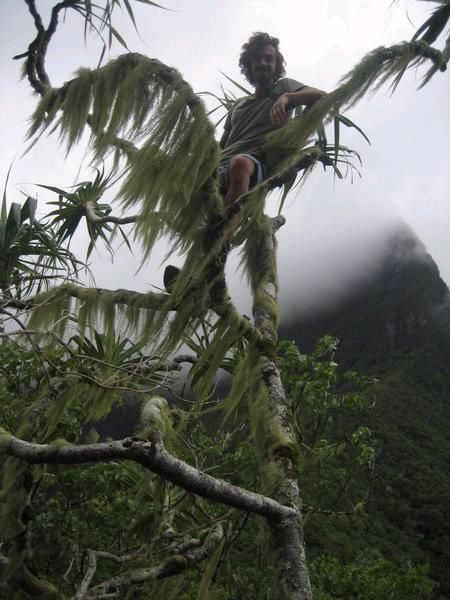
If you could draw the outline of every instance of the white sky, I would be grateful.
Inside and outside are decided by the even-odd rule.
[[[392,98],[386,88],[363,101],[348,114],[367,134],[373,143],[369,147],[359,135],[347,130],[341,142],[361,152],[363,160],[362,179],[337,181],[319,168],[298,194],[293,194],[283,210],[288,222],[279,233],[280,284],[284,307],[310,302],[313,297],[331,295],[366,273],[379,259],[379,240],[386,236],[395,218],[401,216],[412,226],[439,266],[442,277],[450,284],[450,114],[448,73],[437,75],[424,89],[417,91],[423,71],[407,73]],[[331,91],[340,79],[369,49],[409,39],[435,4],[404,0],[392,5],[391,0],[315,0],[311,2],[287,0],[159,0],[174,11],[164,11],[133,2],[143,43],[135,33],[124,14],[117,13],[117,29],[124,35],[131,50],[151,55],[179,69],[196,91],[220,92],[220,83],[229,88],[219,70],[244,83],[237,65],[241,46],[253,31],[263,30],[280,38],[289,76],[316,87]],[[23,52],[34,35],[33,23],[23,0],[0,0],[0,19],[3,29],[0,41],[2,92],[0,164],[3,182],[11,161],[22,153],[26,122],[36,102],[26,81],[19,81],[20,61],[12,61],[11,56]],[[7,192],[8,201],[21,201],[20,189],[39,197],[41,214],[45,212],[44,202],[56,199],[33,185],[39,183],[64,187],[74,184],[84,152],[80,149],[70,154],[67,160],[54,138],[41,140],[27,156],[15,162]],[[84,48],[81,17],[71,16],[61,24],[48,51],[47,69],[54,86],[63,83],[80,66],[95,66],[99,55],[99,44],[91,37]],[[119,251],[113,264],[100,246],[92,265],[97,285],[145,290],[151,285],[162,285],[162,245],[148,264],[136,275],[137,261],[126,251]],[[236,296],[245,297],[244,282],[233,276],[231,287]],[[35,2],[45,18],[54,2],[47,0]],[[268,211],[277,212],[275,196],[268,202]],[[229,270],[234,273],[237,257],[231,255]],[[111,57],[124,51],[114,45]],[[77,243],[81,247],[86,236],[79,234]]]

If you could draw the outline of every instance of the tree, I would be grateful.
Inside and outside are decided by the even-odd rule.
[[[7,339],[26,334],[31,343],[26,390],[17,389],[21,420],[16,422],[14,405],[8,410],[0,436],[0,447],[5,455],[3,521],[9,531],[6,579],[19,585],[27,594],[58,596],[55,586],[41,577],[34,558],[32,505],[52,495],[50,480],[56,472],[31,465],[112,463],[114,468],[94,472],[104,479],[98,498],[118,479],[141,480],[138,498],[151,506],[151,545],[122,548],[118,537],[119,555],[95,547],[90,549],[75,598],[121,597],[135,586],[181,573],[207,559],[198,594],[206,594],[224,547],[242,528],[242,512],[261,516],[271,539],[273,597],[309,599],[311,590],[304,549],[298,472],[299,448],[292,402],[287,396],[278,365],[277,350],[278,309],[274,234],[282,219],[272,221],[263,214],[264,197],[273,186],[292,186],[298,172],[322,162],[336,168],[339,160],[347,161],[351,152],[336,143],[311,143],[311,137],[332,115],[336,124],[353,125],[340,111],[353,105],[370,89],[390,79],[397,85],[406,68],[432,61],[423,83],[448,65],[449,42],[442,53],[431,46],[450,18],[448,2],[443,2],[412,41],[373,51],[346,76],[339,87],[315,104],[310,111],[270,138],[265,151],[274,175],[226,212],[215,181],[219,150],[204,105],[175,69],[141,55],[128,53],[96,69],[82,69],[60,88],[52,88],[45,66],[46,53],[63,10],[79,11],[88,27],[122,40],[112,23],[113,10],[121,4],[134,21],[131,2],[105,1],[101,7],[85,0],[65,0],[54,5],[46,28],[33,0],[25,0],[36,26],[36,37],[22,56],[28,81],[41,98],[32,117],[29,135],[33,141],[45,132],[58,130],[69,151],[89,127],[94,160],[112,159],[114,171],[123,175],[119,197],[124,208],[139,207],[136,216],[115,218],[99,199],[110,181],[99,172],[95,182],[84,182],[73,193],[52,187],[60,197],[50,221],[39,225],[32,216],[32,228],[52,227],[60,256],[67,261],[70,237],[82,219],[87,221],[92,244],[108,235],[111,225],[133,224],[145,260],[157,239],[165,234],[186,257],[185,265],[170,294],[104,290],[67,283],[35,295],[33,287],[14,298],[10,288],[3,287],[2,313],[19,323],[20,331],[5,333]],[[198,460],[204,433],[212,431],[208,409],[215,373],[221,366],[233,374],[232,388],[220,407],[224,417],[239,415],[247,424],[258,472],[256,480],[260,495],[207,474],[200,463],[209,466],[214,451],[206,444],[203,461]],[[244,262],[253,293],[253,323],[238,313],[227,294],[222,251],[225,225],[237,210],[243,214],[240,238],[244,240]],[[89,443],[80,425],[106,415],[123,392],[147,394],[137,438]],[[189,412],[185,405],[172,407],[156,393],[167,384],[167,375],[185,362],[192,365],[189,375],[195,399]],[[140,526],[150,525],[146,504],[129,500]],[[120,574],[100,565],[100,560],[140,566]],[[12,242],[18,256],[30,256],[30,247]],[[199,497],[230,507],[232,512],[208,507]],[[83,469],[74,471],[76,487],[90,475]],[[26,327],[12,309],[32,313]],[[190,345],[195,354],[177,354],[182,343]],[[197,447],[182,448],[183,431]],[[124,519],[125,510],[120,504],[113,521]],[[76,335],[68,339],[67,326],[76,323]],[[119,329],[118,318],[126,319],[129,330]],[[57,349],[44,342],[49,333]],[[198,537],[188,535],[202,523]],[[15,370],[23,369],[21,354]],[[127,504],[125,486],[119,490]],[[41,485],[45,493],[35,500]],[[23,398],[24,391],[34,399]]]

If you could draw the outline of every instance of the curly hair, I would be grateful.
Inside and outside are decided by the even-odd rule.
[[[255,55],[268,45],[274,46],[275,50],[276,64],[275,81],[284,76],[286,72],[284,67],[285,63],[284,57],[279,50],[279,39],[271,36],[267,33],[263,32],[255,32],[250,38],[247,43],[243,45],[239,60],[239,64],[242,73],[250,84],[254,85],[255,82],[251,70],[251,60]]]

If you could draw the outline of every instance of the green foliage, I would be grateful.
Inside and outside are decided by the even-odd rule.
[[[111,464],[71,469],[57,468],[48,470],[41,482],[34,506],[37,516],[34,527],[39,544],[36,550],[36,556],[41,570],[48,573],[62,591],[71,594],[74,586],[79,582],[87,548],[101,549],[114,548],[114,552],[126,554],[146,541],[146,535],[155,535],[155,531],[147,528],[146,532],[133,524],[130,515],[136,524],[151,511],[153,502],[151,492],[154,482],[147,482],[148,494],[144,502],[139,494],[134,493],[133,486],[130,481],[130,468],[124,464]],[[115,574],[116,566],[103,560],[99,565],[99,577],[106,578]],[[69,569],[65,583],[60,576]]]
[[[360,376],[353,372],[339,373],[335,358],[337,340],[327,335],[319,341],[312,355],[301,354],[293,342],[284,341],[280,343],[280,365],[283,383],[291,401],[296,438],[300,448],[299,477],[305,487],[303,499],[310,511],[325,510],[333,512],[361,510],[368,491],[368,486],[374,465],[375,451],[370,430],[361,423],[374,403],[365,392],[373,383],[373,378]]]
[[[412,38],[413,42],[418,39],[426,42],[429,44],[433,44],[444,30],[450,18],[450,7],[447,3],[437,0],[438,3],[439,1],[442,5],[433,9],[431,16],[420,26]]]
[[[100,199],[109,187],[115,183],[112,174],[105,176],[104,170],[97,170],[95,181],[88,181],[77,184],[75,191],[69,192],[53,186],[41,185],[42,187],[58,194],[58,202],[47,202],[51,206],[58,207],[49,213],[46,218],[51,218],[50,224],[55,230],[56,241],[58,245],[65,241],[70,242],[80,222],[86,215],[86,206],[88,205],[97,217],[105,218],[111,213],[112,207],[105,203],[99,203]],[[128,239],[120,225],[114,228],[108,223],[98,223],[86,217],[86,225],[90,240],[87,252],[88,259],[98,239],[102,239],[108,250],[112,252],[109,234],[118,230],[130,250],[132,250]]]
[[[12,203],[8,210],[6,200],[6,189],[5,187],[0,214],[0,289],[6,296],[20,298],[27,296],[33,291],[39,291],[42,286],[47,286],[53,277],[60,275],[61,278],[76,274],[79,263],[71,253],[58,244],[55,233],[51,226],[40,222],[35,218],[37,202],[34,198],[28,197],[22,206],[18,203]]]
[[[92,0],[80,0],[70,7],[80,14],[83,18],[85,22],[84,31],[85,39],[88,30],[94,31],[103,42],[103,47],[99,62],[101,62],[107,48],[111,48],[113,39],[118,41],[122,46],[128,50],[128,48],[124,39],[113,25],[113,15],[116,8],[125,9],[135,29],[138,33],[138,29],[133,9],[133,0],[106,0],[102,4],[93,3]],[[150,0],[135,0],[141,3],[152,7],[165,8],[162,5]],[[108,35],[106,41],[104,37],[105,29]]]
[[[299,120],[295,119],[285,127],[275,132],[269,136],[264,149],[268,164],[278,175],[290,169],[300,158],[308,141],[322,125],[332,111],[336,113],[351,108],[365,95],[371,90],[375,91],[388,81],[394,80],[393,87],[395,87],[406,68],[416,67],[428,60],[432,61],[433,65],[426,74],[422,85],[426,84],[437,71],[445,68],[445,60],[440,52],[432,48],[424,41],[402,42],[389,48],[381,47],[370,52],[346,75],[342,78],[339,87],[319,100]]]
[[[209,520],[217,518],[223,511],[168,484],[132,465],[111,464],[79,468],[58,467],[45,470],[41,476],[35,474],[39,483],[33,504],[36,515],[33,534],[41,541],[36,549],[39,570],[47,572],[50,581],[69,594],[79,583],[82,570],[82,558],[88,548],[115,548],[115,553],[125,554],[153,539],[145,559],[158,562],[162,548],[163,531],[173,531],[181,541],[186,532],[205,528]],[[282,342],[280,346],[280,363],[285,384],[291,396],[300,451],[296,459],[301,480],[305,482],[307,509],[330,508],[323,490],[337,489],[336,479],[341,485],[344,471],[360,482],[348,487],[339,502],[332,505],[333,510],[347,509],[361,501],[364,490],[364,472],[371,460],[362,450],[371,446],[363,429],[356,421],[346,449],[342,449],[337,424],[341,414],[343,419],[354,419],[368,406],[361,396],[361,389],[370,382],[351,374],[343,385],[348,387],[340,393],[334,356],[336,342],[327,338],[321,342],[312,356],[301,355],[292,343]],[[64,349],[60,347],[48,355],[47,370],[52,378],[59,364],[64,371],[79,372],[81,378],[76,385],[79,395],[54,419],[54,411],[65,394],[64,387],[46,410],[47,415],[41,423],[53,424],[47,432],[48,439],[64,439],[76,443],[82,423],[89,418],[89,403],[80,404],[81,398],[92,398],[93,383],[89,380],[82,384],[83,374],[93,379],[102,376],[113,384],[115,371],[122,385],[130,385],[136,374],[136,366],[144,363],[145,357],[139,347],[120,337],[113,346],[97,331],[91,337],[74,336]],[[271,573],[265,550],[266,542],[255,519],[247,521],[236,513],[230,521],[230,542],[223,543],[211,560],[207,576],[198,570],[182,578],[184,599],[197,598],[197,586],[209,587],[210,597],[230,600],[243,590],[253,590],[254,597],[267,597],[267,583]],[[255,446],[249,443],[250,426],[246,425],[245,411],[239,410],[233,426],[218,427],[219,413],[197,422],[195,412],[178,431],[177,456],[235,484],[254,489],[260,487],[256,464]],[[3,428],[16,433],[20,423],[20,406],[28,402],[30,385],[35,395],[47,386],[44,370],[35,353],[3,345],[2,374]],[[378,590],[380,568],[369,561],[364,576],[364,584]],[[411,582],[409,589],[420,589],[429,580],[420,578],[420,569],[412,568],[400,582]],[[224,364],[237,375],[245,361],[236,358],[244,352],[248,357],[251,348],[235,347],[234,362],[227,359]],[[100,561],[97,573],[101,580],[117,573],[114,563]],[[320,593],[329,593],[333,584],[319,576],[326,571],[312,571]],[[260,389],[254,397],[259,399],[250,412],[255,411],[250,421],[265,420]],[[319,419],[327,423],[317,443],[312,439],[313,426]],[[143,589],[174,591],[179,588],[176,580]],[[213,334],[205,324],[204,334],[196,341],[199,353]],[[390,565],[383,577],[384,586],[395,580],[394,566]],[[259,384],[257,378],[245,379],[244,395],[254,393],[250,388]],[[166,414],[170,430],[179,419]],[[68,570],[74,555],[75,559],[63,585],[60,575]],[[266,574],[257,582],[254,577],[255,568]],[[5,538],[4,550],[8,551],[12,541]],[[299,402],[304,404],[301,411],[294,408]],[[130,378],[125,383],[123,375],[130,372]],[[137,560],[132,567],[145,564]],[[317,479],[318,463],[320,467],[319,483]],[[255,535],[259,550],[255,551]]]
[[[33,115],[29,136],[46,131],[53,123],[58,111],[62,115],[56,125],[69,150],[80,138],[88,122],[91,127],[91,146],[95,159],[101,159],[120,138],[142,145],[130,156],[127,171],[119,196],[123,199],[125,208],[140,203],[140,218],[136,232],[143,245],[145,259],[159,235],[176,232],[175,240],[183,249],[190,245],[203,217],[200,191],[208,180],[215,177],[215,171],[218,161],[218,148],[213,136],[213,128],[206,116],[203,104],[177,72],[157,60],[134,54],[126,54],[95,70],[81,69],[76,77],[57,90],[52,89],[44,96]]]
[[[352,600],[409,600],[413,598],[419,600],[431,600],[435,584],[428,576],[428,570],[425,566],[398,565],[384,559],[375,552],[369,553],[350,563],[343,563],[338,558],[330,556],[323,556],[311,563],[311,574],[315,589],[314,596],[317,600],[332,600],[337,597]]]

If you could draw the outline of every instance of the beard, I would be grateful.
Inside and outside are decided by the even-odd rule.
[[[254,77],[255,83],[266,85],[272,83],[274,79],[274,75],[271,69],[257,69],[255,72]]]

